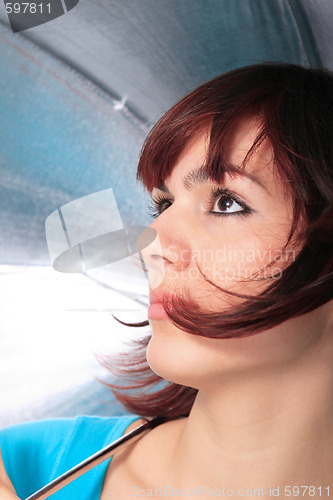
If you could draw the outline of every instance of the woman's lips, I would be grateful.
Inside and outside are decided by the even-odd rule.
[[[148,319],[166,319],[169,317],[168,316],[162,303],[158,302],[154,302],[156,303],[151,304],[148,310]]]
[[[165,310],[163,303],[165,299],[166,292],[162,290],[153,290],[155,291],[150,291],[150,304],[151,304],[148,310],[148,319],[166,319],[169,317],[168,316]]]

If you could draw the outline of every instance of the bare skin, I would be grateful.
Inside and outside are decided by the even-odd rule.
[[[333,467],[333,449],[332,382],[331,367],[332,351],[325,351],[324,345],[320,348],[320,341],[317,346],[311,346],[304,355],[283,366],[272,368],[271,373],[262,371],[245,380],[235,378],[221,385],[221,391],[200,391],[189,417],[164,424],[152,431],[133,446],[113,459],[108,471],[101,499],[129,499],[131,488],[135,486],[146,491],[167,486],[183,489],[205,485],[213,489],[229,488],[236,492],[239,488],[263,491],[261,498],[269,498],[270,487],[280,487],[280,496],[284,497],[283,489],[287,486],[315,486],[317,497],[321,486],[322,496],[327,495],[327,485],[332,489],[331,474]],[[262,342],[263,346],[270,341],[268,331]],[[302,498],[314,498],[306,492]],[[202,492],[200,497],[207,498],[207,492]]]

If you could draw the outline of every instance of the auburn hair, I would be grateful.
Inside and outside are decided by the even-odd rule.
[[[239,306],[220,312],[204,312],[199,306],[183,297],[178,298],[176,307],[170,301],[164,305],[172,323],[190,334],[223,339],[249,336],[271,328],[289,319],[309,312],[333,299],[333,75],[326,70],[306,68],[290,64],[266,63],[239,68],[219,76],[197,88],[172,107],[158,122],[150,132],[143,146],[136,176],[149,191],[163,184],[171,173],[180,155],[191,139],[205,130],[210,130],[210,138],[205,168],[211,179],[219,182],[229,168],[224,158],[223,146],[226,135],[233,124],[246,116],[258,117],[261,124],[258,135],[250,150],[248,156],[267,138],[273,150],[275,168],[280,178],[289,181],[284,183],[292,196],[294,218],[288,242],[299,226],[300,218],[306,222],[302,237],[302,248],[295,259],[284,269],[280,278],[274,280],[257,296],[238,295],[243,298]],[[129,411],[145,417],[163,416],[171,419],[188,415],[197,393],[196,389],[165,381],[151,370],[146,361],[146,348],[150,338],[149,334],[143,340],[137,341],[131,353],[112,359],[106,357],[101,361],[124,382],[121,386],[109,384],[114,395]],[[212,282],[199,270],[204,279],[218,290],[231,293]],[[130,326],[144,326],[150,324],[146,321]]]

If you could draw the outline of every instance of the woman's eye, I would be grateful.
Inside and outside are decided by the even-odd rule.
[[[160,214],[166,210],[166,209],[170,207],[172,203],[168,200],[160,200],[157,202],[155,202],[156,209],[158,212]]]
[[[153,199],[152,198],[151,203],[148,207],[148,211],[149,215],[153,218],[156,218],[163,212],[172,205],[172,201],[165,198],[159,197],[157,198]]]
[[[219,213],[229,213],[244,212],[244,208],[230,196],[222,195],[215,201],[212,212]]]
[[[210,193],[209,206],[209,213],[216,216],[241,215],[248,215],[253,213],[253,209],[249,205],[239,198],[237,194],[231,191],[227,188],[222,187],[218,187],[212,189]]]

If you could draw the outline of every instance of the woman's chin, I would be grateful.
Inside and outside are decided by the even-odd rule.
[[[179,351],[177,352],[175,341],[172,337],[169,332],[163,331],[158,331],[158,333],[154,327],[151,340],[149,342],[146,353],[148,365],[149,365],[153,372],[164,379],[177,383],[181,383],[178,379],[182,371],[182,363],[180,358],[183,357]],[[165,323],[164,321],[160,323]]]
[[[196,349],[193,350],[193,340],[191,335],[179,329],[171,323],[163,321],[159,322],[155,321],[153,329],[152,336],[147,347],[146,355],[148,364],[154,373],[166,380],[174,383],[191,387],[195,387],[198,382],[197,375],[200,371],[198,368],[199,359]]]

